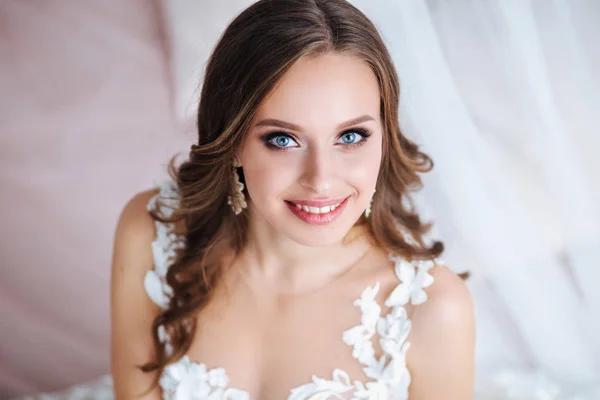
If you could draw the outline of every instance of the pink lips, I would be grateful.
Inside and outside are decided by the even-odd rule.
[[[310,224],[319,225],[327,224],[333,221],[342,214],[348,202],[349,196],[342,200],[338,199],[317,201],[287,201],[285,202],[290,210],[299,218],[303,221]],[[329,212],[321,214],[317,214],[309,212],[297,207],[296,204],[304,206],[323,207],[338,204],[340,204],[333,210]]]

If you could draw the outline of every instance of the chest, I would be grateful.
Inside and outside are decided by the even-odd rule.
[[[198,328],[188,355],[194,360],[200,360],[209,367],[217,366],[226,369],[230,387],[242,389],[253,394],[252,398],[269,399],[283,399],[288,397],[290,389],[311,381],[313,375],[330,378],[335,368],[343,368],[356,379],[364,379],[361,366],[352,355],[352,348],[342,341],[344,331],[361,322],[361,310],[351,304],[356,296],[344,292],[328,293],[299,298],[258,298],[248,290],[238,289],[234,295],[215,301],[198,319]]]
[[[324,396],[318,398],[351,398],[357,387],[383,373],[383,361],[390,360],[389,355],[384,356],[375,324],[378,316],[386,316],[391,310],[377,305],[385,303],[385,295],[394,288],[387,285],[362,295],[347,284],[346,290],[326,292],[299,298],[267,298],[258,296],[240,287],[231,295],[215,299],[198,317],[197,329],[186,359],[176,367],[180,367],[187,362],[188,378],[196,381],[197,388],[199,377],[206,376],[206,382],[221,385],[224,390],[229,390],[233,400],[232,390],[240,395],[239,399],[303,399],[317,392]],[[176,379],[182,381],[181,370]],[[202,396],[191,396],[195,399],[206,398]],[[212,391],[215,385],[208,385]]]

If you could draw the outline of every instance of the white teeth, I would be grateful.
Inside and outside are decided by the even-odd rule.
[[[338,204],[328,206],[320,207],[309,206],[305,205],[295,204],[296,208],[301,209],[306,212],[308,212],[314,214],[325,214],[333,211],[342,203],[338,203]]]

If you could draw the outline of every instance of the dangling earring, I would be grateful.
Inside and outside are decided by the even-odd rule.
[[[374,194],[370,201],[366,209],[365,210],[365,216],[367,219],[370,215],[372,210],[372,205]],[[375,194],[375,189],[374,192]]]
[[[228,196],[227,200],[227,204],[230,205],[235,215],[239,215],[243,209],[247,208],[247,205],[243,191],[244,189],[244,183],[240,182],[238,173],[237,168],[241,166],[234,158],[233,167],[233,178],[235,190],[233,196]]]

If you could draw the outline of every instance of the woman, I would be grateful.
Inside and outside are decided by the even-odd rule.
[[[437,260],[444,248],[439,241],[427,246],[423,237],[429,228],[416,215],[408,193],[421,185],[419,174],[432,169],[431,160],[400,132],[398,121],[399,84],[391,59],[373,24],[358,10],[344,0],[261,0],[242,12],[224,32],[207,65],[198,114],[198,143],[192,146],[188,160],[171,169],[174,180],[134,197],[123,210],[116,233],[112,275],[112,368],[116,398],[237,399],[471,399],[473,379],[474,324],[471,298],[462,280]]]

